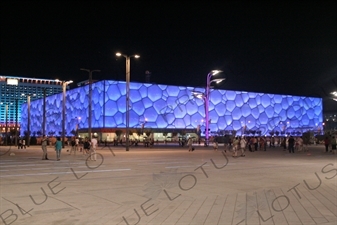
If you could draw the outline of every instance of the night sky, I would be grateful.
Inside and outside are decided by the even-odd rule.
[[[88,74],[79,68],[100,69],[100,73],[93,73],[93,79],[98,80],[106,79],[125,80],[125,58],[116,58],[115,53],[120,51],[127,55],[139,54],[141,58],[131,60],[131,81],[145,82],[145,71],[151,71],[151,83],[189,86],[206,86],[206,74],[213,69],[220,69],[224,71],[221,75],[226,77],[226,81],[216,87],[222,89],[324,97],[324,111],[337,111],[337,102],[328,98],[330,92],[337,89],[337,1],[208,1],[197,3],[186,1],[138,1],[1,1],[1,58],[0,74],[4,75],[73,80],[77,82],[88,79]]]

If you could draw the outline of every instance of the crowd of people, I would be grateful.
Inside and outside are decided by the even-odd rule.
[[[87,136],[84,140],[81,140],[77,137],[72,137],[70,143],[70,145],[71,149],[69,151],[69,155],[74,154],[75,156],[77,152],[81,152],[82,154],[88,156],[89,154],[90,158],[87,159],[89,160],[96,161],[97,159],[96,149],[97,149],[98,142],[96,137],[91,138],[90,140]],[[61,157],[61,153],[63,146],[62,147],[62,142],[60,137],[57,137],[56,141],[54,145],[56,153],[56,161],[60,161]],[[48,138],[44,135],[42,139],[41,145],[43,153],[42,160],[48,160],[47,152]]]
[[[224,152],[231,152],[233,157],[239,157],[237,156],[245,157],[246,150],[251,152],[260,151],[267,151],[267,148],[272,148],[279,147],[283,148],[283,151],[289,151],[289,153],[302,152],[308,152],[308,142],[305,143],[301,136],[296,137],[292,136],[282,137],[270,137],[258,136],[234,137],[225,135],[224,137],[220,137],[217,136],[211,137],[210,141],[213,145],[213,148],[216,152],[219,148],[220,138],[224,144]],[[96,136],[91,139],[87,138],[81,139],[75,136],[70,139],[69,145],[70,145],[69,155],[74,154],[75,156],[78,151],[85,155],[91,156],[87,159],[95,162],[97,157],[96,150],[98,142]],[[324,139],[325,153],[330,152],[337,155],[336,142],[336,136],[332,135],[327,135]],[[49,141],[45,134],[41,142],[42,150],[43,152],[42,159],[48,161],[47,148]],[[56,159],[58,162],[61,158],[62,142],[59,136],[54,145],[56,153]],[[194,141],[192,136],[186,140],[182,138],[179,142],[179,146],[188,145],[188,151],[194,151],[193,143]],[[148,139],[144,139],[144,147],[150,147],[154,145],[154,140],[150,138]],[[26,148],[25,139],[19,139],[18,144],[18,149]],[[138,143],[133,145],[138,145]]]
[[[286,137],[254,137],[256,136],[250,137],[234,137],[226,136],[222,137],[224,142],[224,151],[232,152],[234,157],[238,157],[238,153],[241,153],[240,157],[245,157],[245,151],[247,150],[251,152],[260,151],[267,151],[267,148],[283,147],[283,151],[289,151],[289,153],[302,152],[308,152],[308,144],[305,144],[303,138],[299,136],[299,137],[290,136]],[[332,136],[327,136],[324,140],[325,148],[325,152],[329,152],[337,154],[336,143],[336,137],[331,135]],[[216,152],[219,147],[219,137],[214,137],[210,140],[213,142],[213,148]]]

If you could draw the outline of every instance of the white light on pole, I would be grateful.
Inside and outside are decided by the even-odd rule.
[[[135,57],[133,58],[138,58],[141,56],[137,55],[128,56],[118,52],[117,54],[115,55],[119,57],[122,56],[126,59],[126,137],[126,151],[129,151],[129,114],[129,110],[130,106],[129,106],[130,88],[129,89],[130,82],[130,58]]]
[[[209,125],[210,121],[209,116],[209,104],[210,92],[211,84],[214,83],[219,83],[225,80],[225,78],[213,79],[212,81],[212,77],[217,74],[218,74],[223,71],[217,70],[213,70],[207,74],[206,88],[205,93],[197,92],[192,92],[193,95],[198,98],[202,98],[204,100],[205,108],[205,127],[206,125],[205,132],[205,146],[208,146],[209,144]]]
[[[64,149],[65,135],[65,128],[66,112],[65,114],[66,108],[66,89],[67,85],[68,85],[73,82],[72,80],[68,81],[61,81],[57,79],[54,81],[60,82],[62,86],[63,93],[62,98],[62,146]]]

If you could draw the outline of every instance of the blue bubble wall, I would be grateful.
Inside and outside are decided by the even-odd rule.
[[[320,98],[258,93],[212,89],[210,94],[209,107],[210,128],[212,132],[228,130],[235,130],[239,136],[246,130],[259,130],[262,134],[268,134],[272,131],[287,131],[320,129],[322,125],[322,99]],[[205,114],[204,101],[194,97],[192,93],[197,88],[141,83],[132,83],[130,85],[130,128],[139,128],[146,120],[146,127],[153,128],[195,128],[199,125],[203,131],[205,127]],[[125,110],[126,106],[125,91],[126,82],[105,80],[92,84],[92,128],[125,128]],[[88,128],[88,101],[89,85],[66,91],[66,135],[71,135],[71,131],[76,130],[77,125],[81,128]],[[58,136],[62,130],[62,93],[46,97],[46,134],[53,133]],[[31,132],[42,132],[43,110],[43,99],[31,101]],[[22,117],[21,122],[21,136],[27,129],[27,104],[23,104],[21,110]],[[200,87],[198,91],[206,91]]]

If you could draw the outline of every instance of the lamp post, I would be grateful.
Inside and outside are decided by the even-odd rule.
[[[5,145],[9,144],[7,143],[8,141],[8,104],[6,104],[5,108],[6,107],[5,123],[5,139],[6,137],[5,141]]]
[[[72,80],[68,81],[61,81],[57,79],[54,81],[61,82],[62,88],[63,91],[61,92],[63,93],[62,98],[62,148],[64,148],[65,136],[65,123],[66,117],[65,113],[66,109],[66,89],[67,85],[68,85],[73,82]]]
[[[209,144],[209,121],[210,123],[209,114],[209,103],[211,84],[214,83],[219,83],[226,79],[225,78],[213,79],[212,81],[212,77],[217,74],[221,72],[223,72],[219,70],[213,70],[207,74],[206,87],[205,93],[197,92],[193,92],[193,95],[198,98],[202,98],[204,100],[205,108],[205,146],[208,146]]]
[[[92,70],[81,68],[80,69],[80,70],[85,71],[89,73],[89,100],[88,117],[88,130],[89,140],[91,140],[92,128],[91,130],[92,124],[92,73],[95,72],[102,72],[99,70]]]
[[[29,148],[30,142],[30,102],[31,98],[30,100],[30,95],[27,95],[27,99],[28,113],[28,126],[27,128],[28,132],[28,136],[27,145]]]
[[[22,96],[27,96],[27,108],[28,112],[27,125],[27,136],[28,134],[27,141],[27,145],[29,148],[30,144],[30,120],[31,114],[30,110],[31,102],[31,98],[32,94],[22,94]],[[35,96],[35,94],[32,95]]]
[[[130,80],[130,58],[135,57],[133,58],[138,58],[141,56],[137,55],[128,56],[118,52],[117,54],[115,55],[119,57],[122,56],[126,59],[126,151],[129,151],[129,100],[130,92],[129,88]]]

